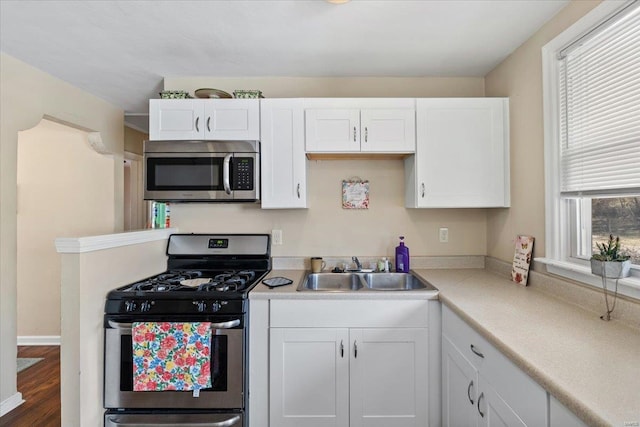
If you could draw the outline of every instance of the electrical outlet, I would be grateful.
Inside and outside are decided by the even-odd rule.
[[[440,243],[446,243],[449,241],[448,234],[448,228],[442,227],[443,228],[439,228],[439,239]]]
[[[273,229],[271,234],[272,236],[272,244],[275,245],[282,245],[283,243],[283,234],[282,230]]]

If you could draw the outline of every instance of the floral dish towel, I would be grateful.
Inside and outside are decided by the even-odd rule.
[[[132,327],[133,355],[133,379],[134,391],[187,391],[198,390],[211,387],[211,324],[207,322],[182,323],[178,322],[133,322]]]

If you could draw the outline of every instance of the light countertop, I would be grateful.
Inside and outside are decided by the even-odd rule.
[[[439,289],[439,299],[454,311],[540,385],[590,426],[622,426],[640,422],[640,330],[626,323],[614,320],[607,322],[600,320],[598,313],[589,311],[532,288],[518,285],[503,277],[482,269],[419,269],[413,271]],[[296,292],[296,288],[305,275],[305,270],[273,270],[268,277],[283,276],[294,280],[292,285],[271,289],[262,284],[255,287],[250,294],[250,299],[291,299],[295,298],[336,299],[346,298],[363,299],[389,298],[389,293],[376,291],[343,293],[317,292]],[[420,291],[393,292],[393,299],[421,299]]]

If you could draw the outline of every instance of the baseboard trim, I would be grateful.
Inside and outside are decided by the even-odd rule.
[[[0,417],[5,415],[26,401],[22,399],[22,395],[20,392],[16,392],[16,393],[0,403]]]
[[[17,336],[17,346],[61,346],[61,336]]]

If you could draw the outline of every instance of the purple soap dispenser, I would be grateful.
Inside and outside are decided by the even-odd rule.
[[[410,268],[409,263],[410,258],[409,255],[409,249],[404,243],[404,236],[400,236],[400,243],[395,249],[396,272],[408,273]]]

